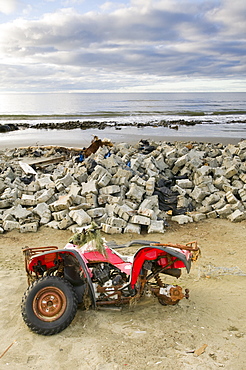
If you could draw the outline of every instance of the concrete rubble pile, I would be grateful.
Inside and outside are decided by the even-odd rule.
[[[38,151],[42,157],[59,156],[60,152],[56,148],[50,149],[44,147],[8,150],[0,153],[0,233],[16,229],[22,232],[36,232],[41,225],[58,229],[70,229],[75,233],[93,221],[102,227],[103,232],[112,234],[119,233],[163,233],[169,221],[174,221],[180,224],[200,221],[206,218],[226,218],[233,222],[239,222],[246,219],[246,139],[236,145],[206,144],[193,142],[155,143],[146,146],[143,141],[134,146],[127,143],[116,144],[112,147],[100,147],[96,153],[80,162],[74,154],[57,164],[50,164],[32,171],[23,171],[22,158],[32,156]]]

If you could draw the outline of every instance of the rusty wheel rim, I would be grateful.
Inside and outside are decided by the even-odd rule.
[[[65,294],[59,288],[53,287],[45,287],[38,292],[35,296],[33,302],[33,310],[35,314],[39,319],[43,321],[50,322],[54,321],[58,319],[62,316],[65,311],[67,304],[67,300]]]

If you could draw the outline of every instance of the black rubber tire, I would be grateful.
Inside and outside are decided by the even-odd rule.
[[[22,300],[21,311],[23,319],[27,326],[35,333],[45,335],[53,335],[58,333],[67,328],[76,315],[78,304],[78,299],[73,287],[68,281],[59,277],[47,276],[35,281],[27,290],[24,295]]]

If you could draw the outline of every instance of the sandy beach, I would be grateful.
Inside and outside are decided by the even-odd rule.
[[[223,131],[219,125],[211,126],[206,127],[202,125],[198,125],[194,127],[180,127],[178,131],[163,127],[159,128],[149,127],[139,128],[130,126],[124,127],[120,130],[115,130],[114,128],[108,127],[102,130],[98,129],[91,129],[83,130],[79,129],[71,130],[40,130],[32,128],[0,134],[0,149],[24,147],[28,146],[51,145],[57,145],[82,148],[89,145],[94,135],[102,139],[106,138],[110,140],[114,143],[126,142],[131,143],[137,143],[140,139],[151,140],[158,142],[163,141],[171,142],[178,141],[193,141],[229,144],[227,143],[236,144],[245,137],[245,132],[241,131],[236,131],[228,127],[228,131]]]
[[[246,245],[246,221],[233,223],[225,219],[207,219],[200,222],[181,225],[171,223],[164,234],[151,234],[151,239],[163,242],[182,243],[197,240],[201,248],[202,254],[199,260],[193,265],[190,275],[184,272],[179,281],[179,285],[190,290],[190,299],[181,301],[177,306],[161,306],[154,297],[143,298],[133,309],[126,306],[120,311],[102,310],[93,310],[85,311],[79,309],[73,322],[66,330],[52,337],[46,337],[34,334],[25,325],[21,316],[21,300],[27,285],[21,248],[28,247],[55,245],[62,248],[71,236],[71,230],[56,230],[43,226],[35,233],[21,233],[13,231],[2,234],[0,239],[1,291],[1,321],[0,334],[2,338],[0,346],[0,369],[51,369],[56,368],[64,370],[69,367],[83,370],[160,369],[170,370],[179,369],[197,369],[202,370],[222,368],[230,370],[244,370],[246,366],[245,346],[246,342],[245,307],[246,294],[245,290],[246,262],[244,257]],[[114,240],[119,244],[124,244],[141,236],[132,234],[120,234],[116,235],[105,235],[106,241]],[[25,141],[14,141],[13,147],[26,145]],[[125,254],[133,254],[135,248],[120,250]],[[86,132],[86,139],[90,141],[92,132]],[[129,134],[117,139],[130,140]],[[78,146],[78,142],[69,141],[70,146]],[[150,235],[141,235],[142,239],[149,239]],[[69,142],[64,137],[64,145]],[[99,136],[104,137],[102,130]]]
[[[60,334],[50,337],[39,336],[28,330],[21,317],[20,311],[21,299],[27,286],[21,249],[26,246],[56,245],[62,248],[71,235],[69,231],[57,231],[44,227],[36,233],[22,234],[15,231],[1,235],[1,268],[1,323],[0,332],[1,338],[0,353],[1,369],[51,369],[55,367],[64,370],[68,368],[86,370],[141,369],[145,370],[152,368],[169,370],[178,369],[197,369],[202,370],[223,368],[229,370],[244,370],[246,366],[245,346],[246,342],[245,307],[246,294],[245,290],[246,268],[245,258],[246,222],[233,224],[226,220],[211,220],[185,225],[171,225],[164,235],[151,234],[151,238],[164,242],[178,242],[183,243],[194,240],[198,241],[202,251],[202,256],[193,266],[190,276],[184,272],[178,284],[190,289],[190,299],[181,301],[177,306],[161,306],[154,297],[145,298],[133,308],[123,307],[122,311],[83,311],[79,309],[72,324]],[[120,244],[140,237],[136,235],[124,235],[110,236],[106,235],[107,240],[115,240]],[[194,351],[204,347],[204,353],[195,356]],[[132,254],[134,249],[129,248],[121,251],[126,254]]]

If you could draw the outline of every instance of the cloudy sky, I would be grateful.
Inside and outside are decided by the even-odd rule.
[[[5,92],[118,91],[164,91],[246,91],[246,4],[244,0],[118,0],[111,1],[98,0],[0,0],[0,91]]]

